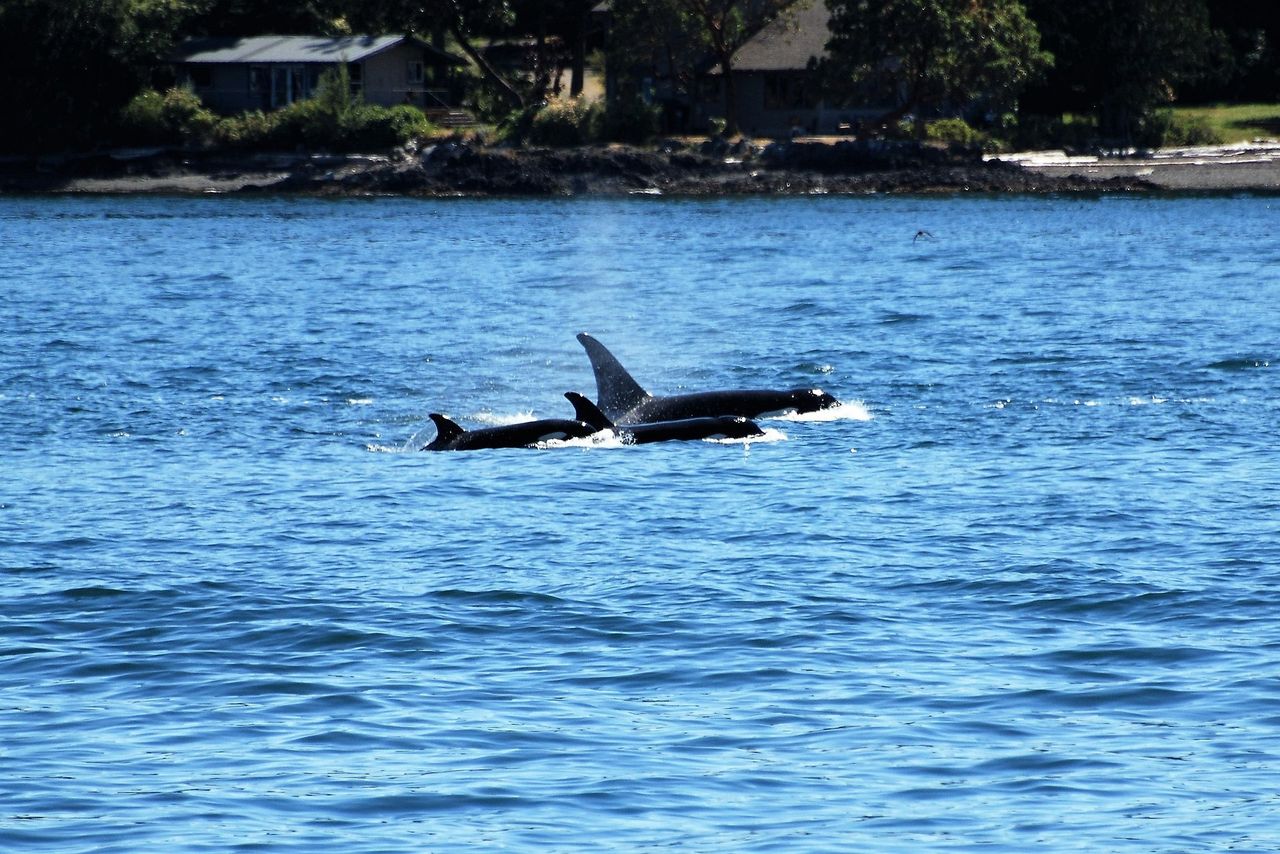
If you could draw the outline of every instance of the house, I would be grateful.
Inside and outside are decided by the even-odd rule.
[[[827,55],[826,44],[830,37],[828,25],[830,13],[824,0],[801,0],[763,28],[736,52],[732,64],[738,123],[744,133],[757,136],[788,137],[799,133],[816,134],[850,133],[863,120],[883,114],[885,107],[870,104],[854,108],[837,108],[823,103],[810,66]],[[726,115],[723,71],[717,64],[704,78],[695,105],[694,123],[706,124],[712,117]]]
[[[366,102],[387,106],[409,102],[424,108],[442,107],[457,103],[457,91],[448,71],[464,61],[414,36],[356,36],[334,37],[268,35],[251,37],[218,37],[187,40],[170,56],[180,84],[190,84],[208,108],[227,115],[255,109],[271,110],[312,96],[324,71],[345,62],[353,92],[361,94]]]

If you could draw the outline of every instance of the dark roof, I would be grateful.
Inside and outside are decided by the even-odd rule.
[[[237,63],[317,63],[358,62],[405,42],[425,50],[441,61],[453,64],[463,64],[463,60],[440,50],[417,37],[398,35],[376,36],[363,35],[338,37],[265,35],[250,37],[217,37],[190,39],[178,47],[170,58],[172,62],[200,64]]]
[[[830,13],[824,0],[800,0],[767,25],[735,53],[733,63],[734,71],[751,72],[804,70],[811,58],[822,58],[827,55],[826,44],[830,37],[828,26]],[[718,67],[714,73],[720,73]]]

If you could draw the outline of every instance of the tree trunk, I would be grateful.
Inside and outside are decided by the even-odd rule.
[[[449,16],[448,28],[462,49],[479,67],[486,78],[495,85],[504,98],[516,109],[523,109],[525,105],[525,99],[488,61],[471,42],[467,34],[463,30],[455,4],[453,14]]]
[[[573,35],[572,58],[572,65],[570,91],[571,97],[576,97],[582,94],[585,83],[585,69],[586,47],[588,24],[587,17],[589,12],[584,10],[578,17]]]
[[[733,51],[725,47],[721,47],[718,51],[723,83],[725,129],[724,134],[727,138],[739,134],[736,85],[732,71],[732,61]]]

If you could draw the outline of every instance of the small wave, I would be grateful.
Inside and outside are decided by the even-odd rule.
[[[416,452],[420,446],[411,440],[401,445],[387,445],[376,443],[369,443],[365,445],[365,449],[370,452],[377,453],[385,453],[398,454],[403,453]]]
[[[830,408],[804,413],[791,413],[779,416],[780,420],[800,422],[826,422],[843,420],[860,421],[868,421],[873,420],[874,416],[862,401],[849,401]]]
[[[1222,360],[1209,364],[1207,367],[1212,370],[1239,371],[1271,367],[1271,359],[1242,358],[1240,359],[1232,359]]]
[[[890,312],[885,314],[879,319],[879,323],[883,325],[890,325],[916,323],[931,319],[930,315],[924,314],[897,312]]]

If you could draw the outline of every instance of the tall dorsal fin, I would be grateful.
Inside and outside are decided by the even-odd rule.
[[[598,406],[603,412],[615,418],[629,411],[649,399],[651,395],[639,385],[607,348],[587,333],[578,333],[577,338],[585,348],[591,362],[596,381]]]
[[[613,429],[615,425],[595,404],[577,392],[569,391],[564,395],[574,407],[577,420],[584,422],[596,430]]]
[[[465,431],[462,427],[442,414],[436,413],[430,413],[429,416],[434,423],[437,429],[437,437],[435,442],[450,442],[462,435]]]

